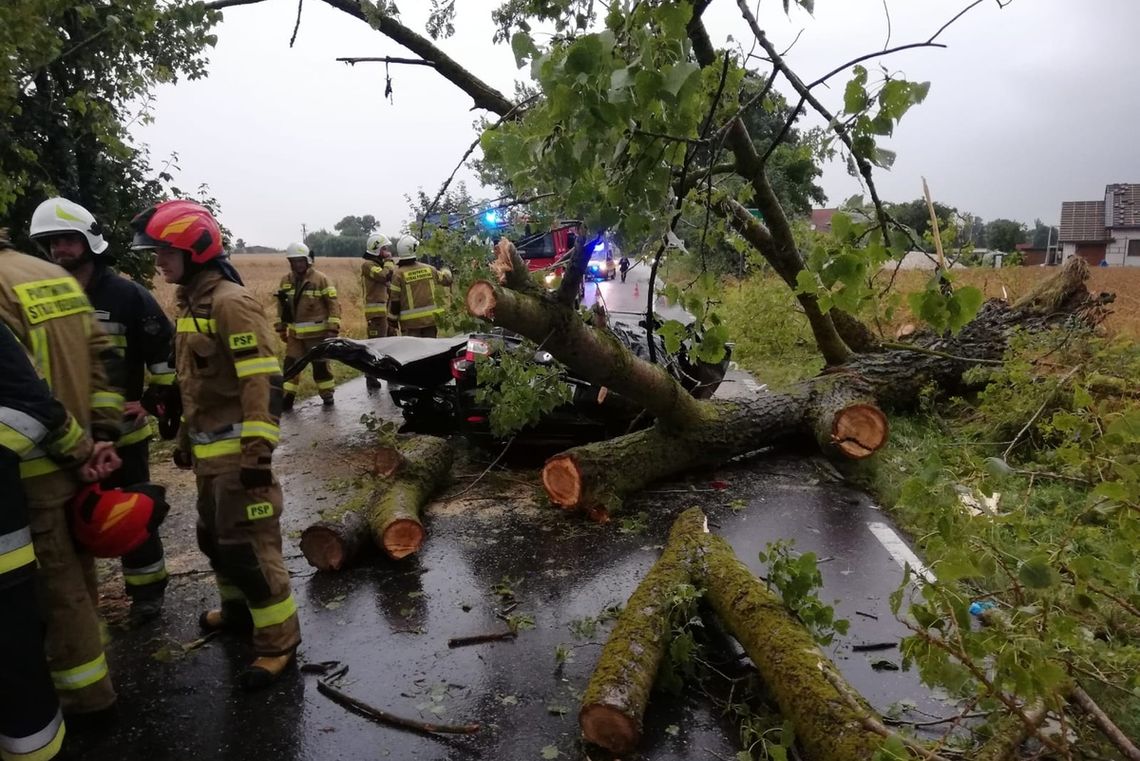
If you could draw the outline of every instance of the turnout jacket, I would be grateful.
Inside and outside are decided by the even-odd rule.
[[[150,386],[171,386],[176,375],[170,362],[174,332],[173,326],[151,293],[140,284],[116,273],[105,266],[97,266],[86,290],[98,320],[123,359],[125,376],[124,393],[126,401],[139,401],[142,397],[148,372]],[[125,446],[150,437],[151,431],[147,416],[136,418],[124,418],[119,446]]]
[[[121,357],[99,325],[89,301],[78,282],[55,264],[17,252],[0,239],[0,318],[32,356],[36,369],[48,384],[53,394],[76,421],[81,433],[88,430],[96,440],[116,441],[119,437],[124,400],[122,392],[123,368]],[[59,470],[62,466],[49,448],[34,447],[23,455],[20,470],[23,478],[32,478]]]
[[[364,303],[365,320],[383,317],[388,315],[389,283],[395,269],[393,264],[376,258],[366,257],[362,263],[361,270],[362,292]]]
[[[445,269],[442,273],[431,265],[411,259],[401,262],[392,276],[389,292],[389,307],[392,317],[398,319],[401,329],[415,329],[434,325],[437,317],[444,312],[441,295],[437,286],[450,286],[452,279],[451,272]]]
[[[339,331],[341,311],[335,286],[323,273],[310,266],[299,279],[291,272],[282,278],[280,288],[291,307],[290,314],[283,314],[275,327],[278,332],[288,330],[289,335],[302,339],[322,337],[328,331]]]
[[[179,435],[180,448],[192,455],[195,472],[200,475],[217,475],[242,469],[270,469],[272,451],[278,442],[282,395],[282,370],[275,352],[276,340],[261,305],[246,288],[224,278],[220,271],[208,268],[179,289],[175,345],[175,363],[183,405],[183,421]]]

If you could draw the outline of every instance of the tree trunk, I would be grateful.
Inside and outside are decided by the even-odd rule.
[[[781,601],[767,589],[735,555],[730,545],[721,537],[704,534],[695,537],[694,583],[705,591],[705,597],[727,630],[738,640],[757,668],[779,707],[781,715],[794,726],[796,742],[804,758],[822,761],[864,761],[873,757],[884,738],[866,728],[864,719],[875,716],[873,710],[858,698],[864,712],[856,712],[833,683],[838,677],[832,664],[818,647],[808,631],[789,613]],[[848,695],[858,694],[848,687]]]
[[[602,652],[583,696],[579,719],[584,738],[616,754],[631,753],[641,739],[642,720],[658,669],[668,644],[671,627],[670,599],[678,585],[691,583],[688,552],[690,542],[684,538],[704,531],[704,515],[692,510],[682,515],[674,524],[662,555],[646,575],[626,604]]]
[[[417,552],[424,538],[424,530],[419,516],[423,507],[445,481],[452,462],[453,451],[445,440],[426,436],[401,437],[398,448],[383,447],[374,454],[374,471],[362,487],[339,506],[325,513],[323,519],[302,531],[300,547],[309,563],[320,570],[339,570],[352,562],[370,540],[395,560]]]
[[[640,739],[642,720],[655,675],[669,641],[669,598],[678,584],[690,583],[701,589],[726,630],[738,640],[756,666],[786,720],[793,723],[797,745],[806,759],[821,761],[864,761],[873,757],[884,738],[864,726],[876,715],[845,683],[805,629],[735,555],[725,540],[708,534],[705,516],[698,508],[683,511],[674,524],[662,555],[629,599],[603,651],[583,697],[579,720],[584,738],[619,755],[633,751]]]
[[[657,426],[615,439],[574,448],[549,459],[543,471],[543,483],[553,503],[568,509],[582,509],[596,519],[605,520],[624,498],[653,482],[768,447],[781,446],[797,440],[815,440],[827,453],[851,459],[867,458],[887,442],[889,426],[880,406],[903,410],[916,404],[923,387],[932,386],[945,395],[969,390],[962,375],[980,362],[1001,361],[1014,330],[1039,331],[1077,319],[1091,325],[1099,320],[1109,296],[1091,298],[1083,284],[1088,272],[1083,260],[1075,258],[1015,307],[992,299],[957,336],[919,335],[914,346],[854,356],[850,362],[780,393],[767,392],[753,399],[698,402],[688,425]],[[613,390],[626,394],[615,382]]]

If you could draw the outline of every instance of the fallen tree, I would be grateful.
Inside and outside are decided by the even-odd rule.
[[[394,559],[401,559],[416,552],[423,543],[424,531],[420,516],[422,509],[447,480],[453,456],[450,445],[443,439],[425,436],[408,436],[399,438],[397,446],[379,448],[374,455],[372,469],[361,486],[338,506],[325,512],[320,520],[306,528],[301,534],[300,549],[309,563],[320,570],[339,570],[350,564],[370,542]]]
[[[853,355],[849,361],[786,390],[738,400],[698,401],[688,394],[662,370],[629,354],[605,330],[586,325],[573,310],[551,295],[478,280],[468,290],[466,304],[472,314],[541,342],[547,350],[592,382],[609,388],[639,403],[657,418],[654,427],[611,440],[573,448],[551,458],[542,472],[543,484],[553,503],[567,509],[579,509],[602,521],[629,496],[655,481],[765,448],[812,440],[832,456],[853,459],[867,458],[887,442],[889,427],[883,409],[904,409],[915,404],[923,388],[930,385],[948,394],[966,389],[965,372],[980,365],[1000,362],[1015,331],[1040,331],[1075,321],[1091,326],[1100,320],[1111,295],[1091,296],[1085,286],[1089,271],[1085,261],[1075,257],[1015,305],[992,299],[956,336],[927,332],[914,335],[910,344],[887,344],[877,351]],[[515,253],[514,271],[526,271]],[[624,463],[621,469],[611,467],[615,460]]]

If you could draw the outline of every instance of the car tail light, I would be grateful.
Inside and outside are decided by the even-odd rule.
[[[492,352],[491,344],[487,341],[473,338],[469,338],[467,342],[465,359],[469,361],[475,361],[476,357],[481,356],[490,356]]]
[[[450,360],[450,367],[452,378],[458,381],[465,378],[472,365],[472,361],[461,357],[457,357]]]
[[[486,421],[486,417],[482,416],[475,415],[467,417],[467,423],[482,423]]]

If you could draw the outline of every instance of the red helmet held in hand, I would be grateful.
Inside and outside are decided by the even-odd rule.
[[[104,489],[97,483],[86,486],[77,493],[72,502],[72,526],[75,537],[80,545],[94,556],[106,558],[120,557],[139,547],[158,528],[169,509],[165,499],[165,488],[154,484],[144,483],[125,488]]]
[[[134,234],[131,249],[136,250],[151,250],[167,246],[186,252],[194,264],[201,264],[224,255],[223,241],[220,226],[210,211],[200,204],[185,200],[162,201],[137,215],[130,221]]]

